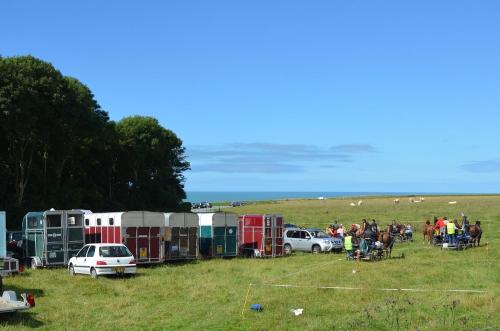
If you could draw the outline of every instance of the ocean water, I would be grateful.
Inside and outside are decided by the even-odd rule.
[[[243,201],[257,201],[274,200],[297,199],[317,199],[318,197],[333,198],[359,196],[393,196],[416,195],[423,195],[423,193],[393,192],[311,192],[231,192],[212,192],[192,191],[188,191],[186,200],[190,202],[203,202],[201,201],[216,202]]]

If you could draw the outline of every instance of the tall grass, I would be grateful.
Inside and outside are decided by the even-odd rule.
[[[498,329],[500,322],[498,297],[500,290],[499,238],[500,212],[500,196],[483,196],[479,197],[452,197],[458,205],[447,205],[447,197],[429,197],[421,204],[411,204],[403,200],[395,206],[390,198],[363,198],[363,206],[349,207],[350,199],[314,200],[294,200],[268,204],[254,204],[231,209],[238,213],[253,213],[272,212],[284,214],[286,221],[306,226],[323,227],[335,220],[345,224],[357,222],[362,218],[376,218],[381,226],[394,219],[412,223],[418,227],[415,233],[416,242],[398,244],[393,251],[394,257],[405,253],[405,258],[361,263],[359,272],[353,273],[355,262],[346,261],[343,254],[319,254],[297,253],[285,258],[269,259],[215,259],[183,264],[179,263],[139,269],[139,275],[131,278],[101,278],[94,280],[84,276],[69,277],[65,269],[28,270],[23,275],[5,279],[5,287],[19,291],[29,290],[35,293],[38,305],[32,310],[0,318],[2,328],[9,329],[94,330],[152,329],[157,330],[349,330],[483,330]],[[462,251],[442,250],[423,243],[419,225],[436,215],[458,218],[462,210],[474,220],[481,219],[484,232],[481,247]],[[470,289],[487,291],[483,293],[445,292],[451,289]],[[402,288],[425,290],[420,292],[383,291],[387,288]],[[261,313],[248,309],[251,303],[260,303],[265,308]],[[319,288],[328,286],[353,287],[360,290],[332,289]],[[304,308],[303,315],[295,316],[289,311],[293,308]],[[275,287],[271,285],[292,285],[298,287]]]

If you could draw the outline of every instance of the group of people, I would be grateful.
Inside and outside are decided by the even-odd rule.
[[[404,238],[402,239],[410,240],[411,242],[413,234],[413,229],[412,225],[408,223],[409,224],[400,223],[395,220],[392,221],[393,231],[393,235],[399,234]]]
[[[378,241],[379,228],[374,218],[371,223],[367,220],[363,219],[361,224],[352,224],[350,228],[346,229],[342,224],[338,224],[337,221],[326,228],[326,233],[333,237],[342,239],[344,243],[344,248],[348,256],[352,256],[353,246],[353,237],[358,243],[358,239],[369,242],[373,246]]]
[[[457,234],[462,234],[462,232],[469,236],[470,224],[467,216],[463,216],[463,223],[461,224],[456,220],[450,220],[446,217],[434,217],[434,228],[433,226],[435,236],[440,236],[442,241],[446,241],[450,245],[455,245],[457,238]]]
[[[326,233],[332,237],[337,238],[343,239],[346,232],[344,227],[343,224],[338,224],[336,220],[335,223],[330,225],[326,228]]]

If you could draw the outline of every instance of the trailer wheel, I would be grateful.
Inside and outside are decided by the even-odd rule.
[[[284,250],[286,255],[290,255],[292,253],[292,249],[290,244],[285,244],[284,246]]]
[[[75,273],[74,268],[72,264],[70,264],[69,269],[69,275],[71,276],[75,276]]]
[[[312,253],[316,254],[321,252],[321,247],[318,245],[314,245],[312,248]]]
[[[90,272],[91,278],[92,278],[96,279],[98,276],[96,271],[95,268],[91,268]]]
[[[33,270],[38,268],[37,264],[35,259],[33,259],[35,258],[31,259],[31,269],[33,269]]]

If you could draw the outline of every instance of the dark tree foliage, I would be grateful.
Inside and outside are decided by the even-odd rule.
[[[164,210],[179,209],[179,204],[185,197],[183,186],[184,179],[182,172],[189,169],[189,163],[185,161],[182,141],[171,131],[164,128],[153,117],[133,116],[121,120],[116,126],[119,140],[119,152],[117,168],[117,181],[116,192],[118,201],[123,202],[126,207],[133,209]]]
[[[0,58],[0,210],[8,211],[8,228],[19,228],[21,218],[27,211],[44,210],[52,208],[61,209],[81,208],[99,211],[108,211],[140,209],[168,211],[180,209],[184,196],[182,172],[189,169],[189,163],[185,161],[183,143],[172,132],[160,126],[156,119],[144,117],[129,117],[115,124],[101,108],[88,88],[76,79],[64,76],[49,63],[30,56]]]

